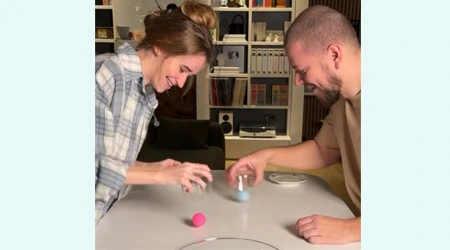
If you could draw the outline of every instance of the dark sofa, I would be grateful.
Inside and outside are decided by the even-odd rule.
[[[148,130],[147,136],[137,158],[138,161],[149,162],[161,161],[168,158],[184,162],[202,163],[207,165],[212,169],[225,169],[225,139],[223,130],[219,123],[208,120],[180,119],[159,116],[158,120],[160,124],[158,127],[153,126],[155,121],[151,120]]]

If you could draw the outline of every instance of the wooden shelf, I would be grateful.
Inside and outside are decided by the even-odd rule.
[[[266,105],[253,105],[235,106],[213,106],[213,105],[209,107],[211,108],[218,109],[288,109],[288,106],[284,106]]]
[[[249,10],[249,8],[245,7],[214,7],[212,8],[216,11],[229,12],[248,12]]]
[[[114,9],[113,5],[95,5],[95,9],[109,9],[113,10]]]
[[[282,74],[283,75],[272,74],[274,75],[262,74],[251,74],[250,77],[253,78],[290,78],[291,76],[290,74],[286,75]]]
[[[249,76],[248,74],[244,73],[235,74],[219,73],[211,73],[208,75],[210,78],[217,77],[230,77],[241,78],[245,78]]]
[[[276,129],[280,133],[274,138],[253,138],[241,137],[237,134],[226,136],[226,158],[237,158],[262,148],[278,146],[286,146],[301,142],[302,138],[302,124],[304,95],[302,87],[293,87],[294,75],[291,68],[283,68],[283,73],[286,69],[287,74],[254,74],[259,71],[252,73],[252,66],[260,64],[274,67],[270,72],[279,72],[280,68],[276,69],[275,65],[284,66],[286,59],[279,56],[278,60],[283,60],[281,64],[274,61],[269,62],[265,56],[273,50],[276,55],[285,56],[282,38],[277,42],[267,42],[261,38],[253,42],[253,22],[266,22],[266,30],[284,30],[285,21],[292,21],[297,11],[297,4],[308,6],[306,0],[295,0],[290,7],[283,8],[269,7],[214,7],[215,11],[219,12],[219,18],[229,25],[236,14],[241,14],[244,18],[244,28],[246,41],[228,41],[224,40],[213,42],[219,51],[226,46],[243,46],[244,50],[244,65],[241,61],[234,63],[226,63],[225,65],[235,65],[244,66],[245,73],[211,73],[215,62],[207,67],[198,75],[197,90],[197,119],[209,119],[217,121],[222,120],[221,115],[228,111],[233,122],[233,131],[238,131],[237,127],[243,122],[264,122],[265,117],[269,116],[273,118]],[[254,98],[255,84],[265,84],[265,102],[262,102],[262,85],[257,92],[263,105],[243,105],[239,106],[223,105],[223,103],[234,103],[229,101],[239,93],[240,102],[242,105],[242,89],[235,90],[236,85],[232,86],[232,81],[218,81],[213,84],[211,78],[244,78],[246,83],[244,103],[256,103]],[[255,54],[256,50],[267,51],[258,63]],[[278,92],[278,98],[283,98],[283,105],[271,105],[276,102]],[[229,90],[225,95],[219,96],[219,91]],[[278,91],[272,87],[277,85],[284,85]],[[227,28],[220,30],[220,36],[227,32]],[[221,97],[218,102],[217,97]]]
[[[97,39],[99,38],[95,39],[95,42],[98,43],[113,43],[116,41],[113,39]]]
[[[250,43],[247,41],[241,41],[237,42],[231,41],[217,41],[213,43],[216,45],[247,45]]]
[[[115,7],[115,0],[113,1],[109,1],[110,5],[101,5],[101,2],[95,1],[98,3],[100,3],[100,5],[95,5],[95,30],[96,34],[94,35],[95,43],[95,55],[110,52],[115,52],[117,48],[117,44],[115,38],[117,37],[117,33],[116,26],[117,28],[116,17],[116,13],[117,9]],[[106,29],[107,34],[106,36],[102,35],[98,36],[97,32],[101,29]],[[106,38],[100,38],[104,36]]]
[[[271,46],[282,46],[283,44],[283,42],[273,42],[257,41],[251,41],[250,44],[252,45],[256,45]]]

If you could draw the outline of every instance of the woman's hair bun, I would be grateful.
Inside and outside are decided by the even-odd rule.
[[[180,6],[182,13],[188,17],[194,22],[200,25],[202,25],[208,28],[208,29],[212,29],[216,28],[217,24],[217,15],[215,11],[213,10],[211,6],[201,3],[197,2],[194,0],[185,0]]]

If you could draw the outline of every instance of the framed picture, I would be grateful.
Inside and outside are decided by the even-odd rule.
[[[244,74],[245,70],[245,56],[246,58],[245,50],[245,46],[230,46],[226,45],[228,46],[223,46],[223,50],[222,52],[225,56],[225,61],[223,66],[228,67],[239,67],[239,72]]]
[[[265,37],[266,42],[282,42],[284,38],[284,31],[282,30],[266,30]]]
[[[113,29],[111,28],[96,28],[96,32],[95,37],[101,39],[113,39]]]
[[[138,41],[144,38],[144,36],[145,32],[142,30],[134,30],[133,33],[133,38],[134,40],[138,40]]]
[[[106,39],[107,37],[107,30],[103,28],[99,28],[97,29],[96,30],[96,37],[98,38],[102,38]]]

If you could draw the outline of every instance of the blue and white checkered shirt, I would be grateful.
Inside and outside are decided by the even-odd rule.
[[[143,86],[142,80],[141,64],[136,52],[129,44],[125,43],[118,48],[116,53],[106,54],[96,56],[96,73],[95,77],[96,87],[96,94],[95,113],[96,117],[95,160],[96,173],[95,194],[95,220],[97,224],[118,196],[119,192],[123,189],[126,176],[126,170],[135,163],[136,159],[147,133],[148,125],[158,104],[153,88],[149,85]]]

